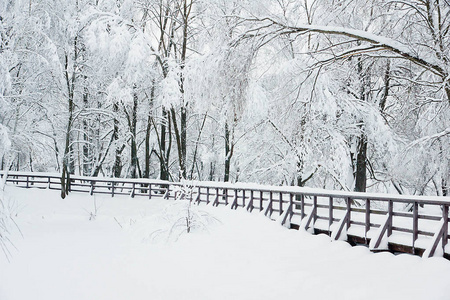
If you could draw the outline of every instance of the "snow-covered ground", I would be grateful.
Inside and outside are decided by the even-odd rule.
[[[10,261],[0,254],[0,300],[44,300],[125,299],[129,300],[148,299],[353,299],[449,299],[450,262],[442,258],[425,259],[407,254],[395,256],[389,253],[370,253],[366,247],[352,247],[343,241],[331,242],[327,235],[313,236],[304,232],[287,229],[257,213],[250,214],[243,210],[232,211],[227,207],[214,207],[203,205],[189,209],[186,202],[157,199],[99,196],[72,193],[67,199],[61,201],[58,191],[23,189],[6,186],[5,202],[15,209],[14,219],[21,231],[13,230],[11,238],[17,250],[11,247]],[[190,234],[183,233],[188,212],[192,219],[192,230]]]

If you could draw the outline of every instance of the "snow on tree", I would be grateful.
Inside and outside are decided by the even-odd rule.
[[[262,183],[309,186],[351,190],[396,191],[400,193],[448,195],[450,178],[448,152],[450,143],[449,22],[450,7],[447,2],[434,0],[378,1],[264,1],[88,0],[69,1],[46,0],[42,1],[9,1],[0,5],[0,121],[11,142],[11,150],[1,158],[1,169],[64,172],[63,196],[68,192],[71,175],[160,178],[166,180],[188,179],[238,181],[254,181]]]

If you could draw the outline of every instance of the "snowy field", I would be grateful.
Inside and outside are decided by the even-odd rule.
[[[422,299],[449,299],[450,262],[442,258],[423,259],[419,257],[405,254],[395,256],[389,253],[371,253],[366,247],[352,247],[343,241],[333,242],[325,235],[313,236],[304,232],[287,229],[257,213],[250,214],[243,210],[233,211],[227,207],[195,206],[188,210],[187,203],[157,199],[99,196],[92,197],[85,194],[72,194],[64,200],[60,200],[58,191],[23,189],[8,186],[5,191],[5,203],[14,210],[14,219],[21,231],[12,230],[11,237],[15,248],[10,247],[11,254],[8,261],[4,255],[0,255],[0,300],[44,300],[183,299]],[[189,214],[192,221],[190,234],[182,233],[186,229],[185,220]]]

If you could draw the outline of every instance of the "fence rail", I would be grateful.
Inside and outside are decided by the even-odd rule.
[[[257,210],[273,220],[277,219],[282,225],[296,229],[302,228],[316,234],[325,233],[335,240],[342,239],[354,244],[366,244],[373,251],[382,251],[403,252],[430,257],[438,254],[450,259],[450,251],[448,230],[450,197],[409,196],[347,192],[294,187],[273,187],[254,185],[234,184],[214,182],[173,182],[144,179],[101,178],[93,177],[70,176],[70,191],[94,194],[123,195],[146,197],[163,197],[167,199],[179,199],[181,188],[188,184],[192,190],[191,200],[197,203],[201,202],[215,206],[228,205],[232,209],[243,208],[251,212]],[[21,187],[51,189],[60,190],[61,178],[59,174],[39,173],[9,172],[5,181]],[[5,173],[0,172],[3,179]]]

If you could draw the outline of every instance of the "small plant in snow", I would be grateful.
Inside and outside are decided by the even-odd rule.
[[[184,184],[175,191],[176,196],[176,200],[165,209],[163,215],[164,224],[169,225],[164,229],[160,229],[153,232],[149,237],[152,241],[159,240],[165,237],[166,241],[177,241],[182,235],[197,232],[209,232],[208,227],[221,222],[218,219],[212,216],[208,213],[199,209],[199,206],[194,204],[193,199],[193,194],[194,188],[192,185]]]
[[[20,230],[13,218],[14,212],[17,209],[13,206],[11,201],[6,200],[5,194],[2,187],[0,187],[0,247],[8,260],[11,255],[10,248],[8,247],[15,247],[9,237],[13,228],[17,229],[20,233]]]
[[[85,210],[89,215],[89,220],[92,221],[96,219],[98,211],[98,208],[96,200],[96,196],[94,193],[93,198],[93,210],[89,211],[86,208]]]
[[[185,184],[177,191],[176,192],[176,200],[187,200],[185,210],[183,216],[177,221],[175,225],[181,225],[183,228],[183,223],[184,221],[186,232],[186,233],[190,233],[193,223],[192,199],[192,187]]]

